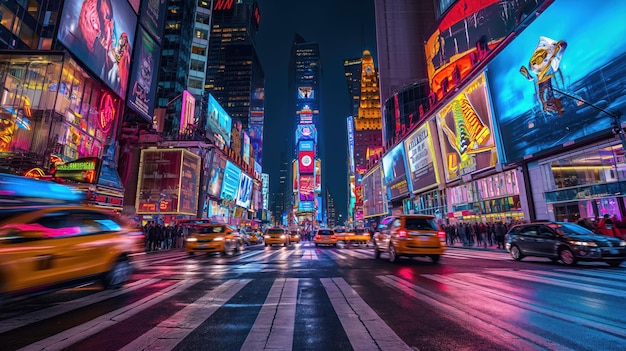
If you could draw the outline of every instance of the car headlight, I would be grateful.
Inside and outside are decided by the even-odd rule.
[[[598,245],[594,242],[576,241],[571,241],[568,243],[579,246],[593,247],[597,247]]]
[[[269,239],[271,237],[269,235],[265,235],[264,237],[265,239]]]
[[[214,238],[214,241],[223,241],[224,239],[224,237],[218,237]]]
[[[198,239],[194,237],[191,237],[187,238],[187,241],[190,242],[196,242],[197,240]]]
[[[620,246],[622,247],[626,246],[626,241],[622,241],[624,240],[620,241]]]
[[[280,238],[283,239],[285,238],[285,235],[281,235]]]

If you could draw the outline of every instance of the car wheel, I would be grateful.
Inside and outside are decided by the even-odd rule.
[[[394,263],[395,263],[399,260],[398,259],[395,248],[394,248],[393,244],[390,244],[389,249],[389,262]]]
[[[125,257],[120,257],[115,263],[110,271],[106,273],[103,279],[103,284],[106,289],[116,289],[121,287],[125,282],[129,280],[132,274],[132,266],[129,260]]]
[[[568,248],[562,248],[559,252],[559,257],[562,262],[566,265],[574,265],[576,264],[576,260],[574,255],[572,251]]]
[[[436,264],[438,263],[440,259],[440,255],[431,255],[430,257],[433,263]]]
[[[192,256],[196,253],[193,252],[188,252],[188,256]]]
[[[513,245],[510,250],[511,255],[514,260],[519,261],[523,259],[524,257],[520,249],[517,245]]]
[[[551,262],[553,263],[557,263],[559,260],[559,258],[555,257],[550,257]]]
[[[374,247],[374,251],[375,259],[379,259],[381,254],[381,252],[375,244]]]
[[[224,255],[228,256],[232,256],[234,254],[235,248],[235,244],[231,242],[227,242],[226,244],[225,242],[225,248]]]
[[[616,267],[620,266],[623,261],[621,260],[616,260],[614,261],[607,261],[607,265],[608,264],[612,267]]]

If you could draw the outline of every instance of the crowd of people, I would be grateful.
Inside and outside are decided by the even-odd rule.
[[[459,243],[465,246],[489,247],[494,246],[499,249],[505,249],[505,235],[512,226],[524,222],[518,221],[508,222],[504,223],[500,221],[494,223],[460,222],[455,224],[441,225],[446,233],[446,242],[451,246]]]
[[[165,226],[159,223],[154,223],[154,221],[149,221],[143,228],[145,236],[145,247],[146,251],[150,251],[167,250],[175,248],[180,248],[184,247],[184,239],[188,234],[189,227],[175,224]]]

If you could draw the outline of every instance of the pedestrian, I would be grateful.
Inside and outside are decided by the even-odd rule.
[[[500,220],[496,225],[495,230],[497,246],[498,249],[503,249],[505,248],[504,243],[504,238],[506,234],[506,228],[503,223]]]

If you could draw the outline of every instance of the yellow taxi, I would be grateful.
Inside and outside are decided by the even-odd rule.
[[[264,238],[265,246],[270,246],[274,244],[277,244],[285,246],[290,246],[290,235],[287,229],[275,227],[266,229],[264,234]]]
[[[337,240],[338,242],[337,236],[334,231],[335,230],[327,229],[318,229],[314,237],[314,242],[315,246],[324,245],[337,246]]]
[[[347,243],[365,244],[367,245],[369,243],[370,239],[370,233],[364,228],[354,228],[350,230],[348,230],[345,234],[344,241]]]
[[[446,248],[446,234],[436,222],[434,216],[424,215],[412,215],[408,214],[388,217],[384,219],[379,226],[379,231],[374,234],[375,257],[379,259],[382,252],[388,253],[388,258],[390,262],[397,262],[400,256],[413,257],[419,256],[426,257],[430,257],[433,263],[439,262],[440,258],[444,253]]]
[[[250,232],[250,236],[249,240],[250,244],[259,244],[263,242],[262,236],[258,230],[253,230]]]
[[[290,238],[290,242],[296,243],[300,243],[301,241],[301,235],[299,230],[290,230],[289,232]]]
[[[115,213],[81,205],[39,206],[7,207],[0,209],[0,296],[9,299],[62,289],[100,280],[105,288],[118,288],[130,279],[133,267],[131,257],[143,244],[143,235],[137,235],[137,229],[128,226]]]
[[[241,252],[244,248],[244,242],[236,227],[225,224],[200,224],[193,227],[191,232],[185,242],[185,250],[189,255],[193,255],[197,252],[211,253],[216,252],[231,256],[236,251]]]

